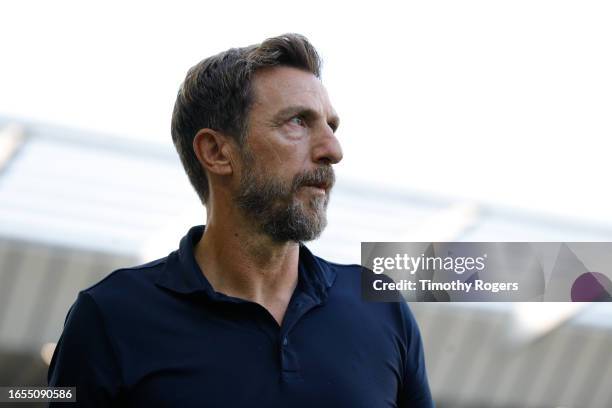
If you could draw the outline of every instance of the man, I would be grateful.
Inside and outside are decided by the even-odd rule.
[[[301,243],[317,238],[326,225],[326,209],[334,179],[332,167],[343,158],[335,133],[340,121],[320,80],[320,60],[313,46],[301,35],[290,34],[269,39],[258,45],[229,50],[200,62],[190,70],[178,94],[172,120],[172,137],[187,174],[206,209],[206,225],[192,228],[180,243],[180,248],[165,258],[138,267],[119,270],[80,293],[68,316],[49,369],[49,385],[76,386],[77,401],[88,406],[268,407],[433,407],[425,371],[422,344],[416,322],[405,303],[369,303],[360,298],[360,266],[333,264],[315,256]]]

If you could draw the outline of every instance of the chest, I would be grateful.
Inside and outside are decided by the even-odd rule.
[[[274,324],[271,317],[256,312],[239,314],[215,310],[210,310],[198,316],[185,317],[185,321],[167,322],[150,330],[157,330],[156,337],[162,339],[153,345],[132,345],[132,350],[124,350],[128,400],[131,406],[171,406],[250,407],[255,406],[328,407],[394,407],[401,374],[400,346],[395,335],[372,322],[364,325],[364,320],[345,311],[330,312],[324,308],[314,308],[295,322],[289,330]]]

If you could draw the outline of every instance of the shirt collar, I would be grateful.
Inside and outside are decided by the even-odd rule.
[[[216,292],[201,271],[196,261],[194,253],[194,246],[201,238],[204,232],[205,225],[193,226],[180,241],[179,249],[173,252],[168,256],[163,269],[154,283],[159,286],[181,294],[201,293],[213,300],[228,300],[232,298]],[[335,281],[336,273],[334,268],[322,259],[315,256],[304,245],[300,244],[298,271],[299,275],[299,283],[298,287],[322,302],[326,300],[328,291]]]

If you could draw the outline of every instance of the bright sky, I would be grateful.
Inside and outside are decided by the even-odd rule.
[[[233,46],[244,46],[291,30],[307,35],[324,57],[323,80],[343,121],[339,133],[346,157],[337,169],[340,178],[361,180],[391,187],[432,193],[612,223],[612,195],[610,191],[612,119],[612,6],[606,2],[576,1],[447,1],[346,3],[309,1],[299,3],[258,1],[184,2],[102,2],[95,5],[80,1],[18,1],[0,5],[0,114],[106,132],[170,144],[169,122],[176,91],[188,68],[204,57]]]

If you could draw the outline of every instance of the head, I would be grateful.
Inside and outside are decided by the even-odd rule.
[[[261,44],[229,50],[204,60],[190,69],[177,97],[172,120],[172,137],[186,172],[201,201],[208,207],[219,201],[211,197],[231,197],[222,205],[234,205],[261,231],[276,241],[306,241],[317,237],[326,225],[325,212],[335,177],[331,166],[341,160],[342,152],[334,133],[338,125],[338,119],[320,79],[320,60],[314,47],[301,35],[288,34],[266,40]]]

